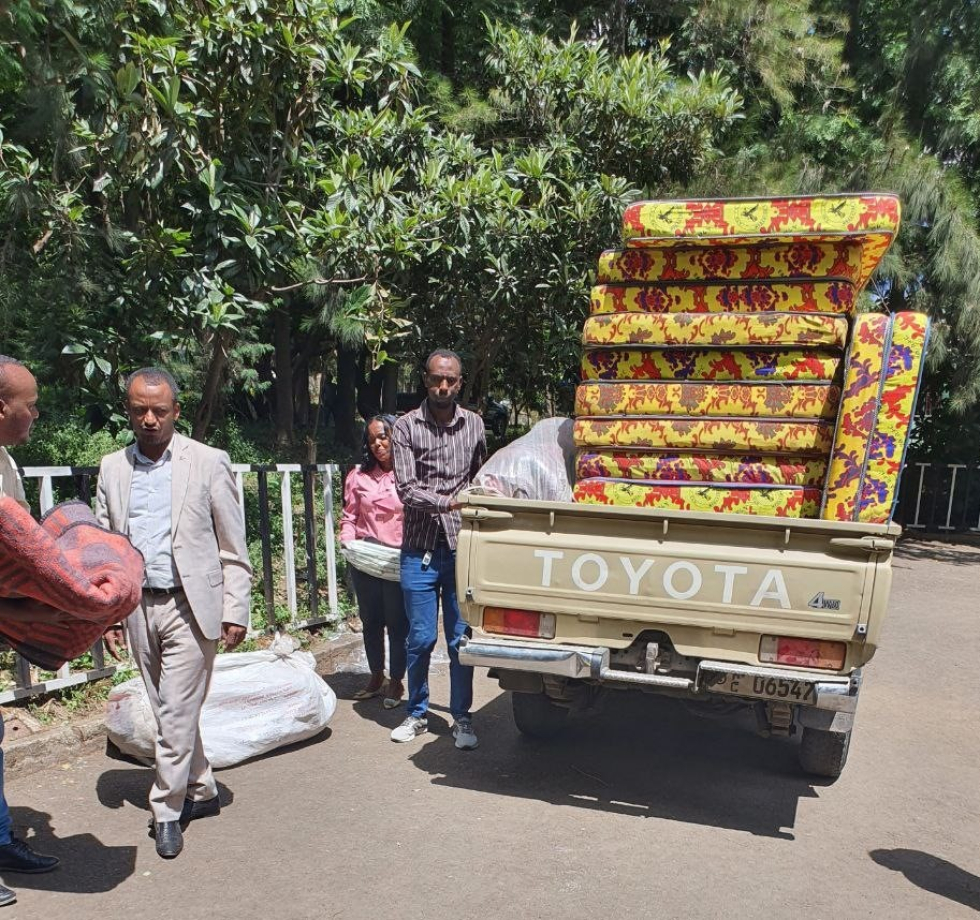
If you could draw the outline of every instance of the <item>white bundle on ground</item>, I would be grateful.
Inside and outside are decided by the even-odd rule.
[[[336,709],[336,695],[315,671],[315,659],[310,653],[299,650],[297,641],[288,635],[279,635],[268,649],[262,651],[219,655],[216,659],[211,686],[201,714],[202,739],[206,755],[214,768],[228,767],[283,746],[312,737],[326,728]],[[109,738],[122,752],[147,763],[153,763],[156,726],[142,678],[137,677],[114,688],[108,699],[106,720]]]
[[[574,466],[573,419],[557,417],[543,420],[537,424],[526,434],[494,453],[475,476],[473,486],[486,492],[516,498],[536,500],[571,501],[574,478]]]
[[[396,582],[400,581],[400,549],[388,546],[374,541],[364,540],[352,540],[341,546],[341,553],[350,565],[362,572],[383,579]]]

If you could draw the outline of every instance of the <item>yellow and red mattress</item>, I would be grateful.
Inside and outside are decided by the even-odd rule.
[[[749,347],[820,347],[845,349],[849,325],[843,316],[809,313],[686,313],[660,314],[627,312],[594,315],[587,318],[583,328],[582,342],[586,348],[631,345],[654,347],[698,346]]]
[[[607,479],[587,479],[578,481],[574,487],[573,500],[580,503],[659,508],[666,510],[750,514],[796,518],[815,517],[819,510],[821,490],[817,488],[777,487],[742,485],[721,486],[702,483],[681,485],[658,482],[630,482]]]
[[[799,349],[727,349],[673,348],[663,349],[635,347],[627,348],[590,349],[583,354],[581,372],[582,380],[696,380],[741,381],[776,380],[829,381],[835,379],[842,360],[842,353],[824,349],[805,350]]]
[[[602,284],[592,288],[590,299],[591,315],[628,312],[661,314],[678,313],[732,313],[805,312],[846,315],[853,312],[856,304],[856,289],[850,282],[840,281],[787,281],[733,284],[708,282],[699,283],[619,284]]]
[[[626,480],[642,480],[799,486],[822,488],[826,477],[828,463],[823,459],[803,459],[758,455],[730,455],[689,452],[683,453],[659,453],[618,449],[601,450],[579,450],[576,460],[576,479],[603,478]]]
[[[704,383],[622,382],[604,381],[581,384],[577,389],[575,409],[576,417],[617,416],[665,416],[794,419],[836,419],[840,398],[840,387],[825,383]]]
[[[690,248],[680,248],[607,250],[599,255],[598,283],[647,282],[765,281],[770,280],[806,280],[844,281],[856,284],[862,275],[862,248],[860,243],[849,241],[826,243],[800,240],[786,243],[762,241],[750,246],[697,246],[689,243]]]
[[[803,240],[818,242],[855,242],[861,245],[862,266],[855,284],[860,288],[865,284],[897,233],[900,222],[900,204],[897,196],[885,194],[855,194],[847,195],[719,200],[640,201],[627,207],[623,221],[623,236],[627,246],[657,248],[683,246],[690,247],[695,240],[701,245],[745,245]]]
[[[660,416],[656,417],[604,418],[576,418],[573,431],[575,447],[590,448],[625,447],[653,450],[678,450],[715,451],[727,453],[760,453],[820,458],[828,455],[833,439],[833,425],[823,420],[785,420],[730,418],[697,419]]]
[[[856,318],[847,362],[842,400],[822,511],[824,519],[881,523],[890,520],[896,498],[899,478],[907,446],[929,333],[929,319],[923,314],[909,312],[890,315],[866,314]]]

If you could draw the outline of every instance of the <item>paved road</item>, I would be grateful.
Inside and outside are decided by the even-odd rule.
[[[64,860],[64,869],[49,876],[8,878],[21,894],[17,905],[0,911],[0,918],[91,918],[268,918],[575,918],[977,918],[980,897],[980,550],[921,544],[906,548],[897,562],[893,608],[879,656],[869,669],[848,770],[835,785],[814,785],[796,771],[794,742],[758,740],[745,724],[705,722],[672,702],[639,699],[579,723],[559,743],[537,744],[521,740],[511,722],[508,698],[478,677],[476,721],[482,744],[474,753],[454,750],[442,708],[433,714],[434,733],[414,746],[394,746],[386,734],[399,718],[374,704],[347,701],[361,676],[347,673],[331,680],[342,700],[327,737],[220,774],[224,795],[234,800],[220,818],[191,825],[182,857],[170,863],[158,859],[144,829],[150,772],[97,755],[8,784],[16,825]],[[446,702],[445,673],[435,679],[435,700]],[[909,676],[929,673],[931,681],[915,685]]]

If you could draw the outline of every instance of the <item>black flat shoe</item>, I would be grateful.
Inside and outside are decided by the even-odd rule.
[[[183,827],[191,821],[219,815],[221,810],[220,797],[217,795],[210,799],[201,801],[193,801],[185,799],[182,809],[180,820]]]
[[[28,874],[39,874],[49,872],[56,868],[60,861],[57,857],[43,855],[36,852],[25,842],[17,838],[12,838],[9,844],[0,846],[0,872],[14,872]]]
[[[170,821],[157,823],[155,830],[156,850],[159,856],[166,859],[175,858],[181,851],[183,847],[183,835],[178,821]]]

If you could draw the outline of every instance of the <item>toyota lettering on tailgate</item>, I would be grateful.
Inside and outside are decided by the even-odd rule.
[[[658,567],[656,559],[646,558],[641,560],[625,555],[607,558],[599,553],[588,552],[566,557],[563,550],[535,549],[534,556],[541,560],[541,587],[550,588],[559,566],[565,567],[575,587],[586,592],[600,591],[614,574],[626,575],[629,595],[653,594],[662,589],[665,596],[677,600],[689,600],[702,595],[714,594],[721,603],[732,605],[736,584],[744,591],[746,577],[752,580],[752,596],[748,606],[755,607],[771,606],[783,609],[792,609],[783,572],[778,567],[751,572],[748,566],[725,563],[699,565],[689,561],[677,561]]]

